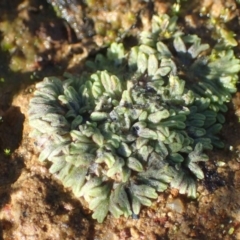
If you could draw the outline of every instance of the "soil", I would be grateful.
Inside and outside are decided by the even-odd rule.
[[[130,40],[130,36],[135,36],[144,29],[149,28],[149,22],[152,14],[170,12],[174,10],[173,5],[175,1],[127,1],[121,0],[115,1],[85,1],[89,6],[83,4],[78,1],[68,1],[78,5],[78,13],[83,17],[74,21],[85,26],[78,33],[72,26],[73,22],[62,19],[54,10],[54,1],[30,0],[1,0],[0,5],[0,121],[0,239],[9,240],[130,240],[136,239],[151,240],[170,239],[174,240],[207,239],[240,239],[240,126],[238,118],[240,117],[240,91],[234,95],[233,101],[229,105],[229,109],[221,135],[225,145],[224,149],[215,149],[209,153],[210,161],[203,166],[205,177],[204,181],[199,181],[197,191],[199,196],[195,201],[180,195],[175,189],[170,189],[158,197],[151,207],[143,208],[139,217],[114,219],[110,214],[102,225],[93,220],[84,200],[75,198],[69,189],[65,189],[57,179],[48,172],[49,163],[38,161],[38,153],[35,148],[34,141],[29,137],[30,129],[28,121],[28,106],[34,90],[35,83],[50,75],[62,75],[64,71],[80,73],[85,59],[92,56],[106,45],[113,38],[121,38],[125,41]],[[222,1],[218,0],[205,0],[201,2],[182,1],[182,9],[179,15],[179,22],[186,32],[198,34],[207,42],[210,38],[211,26],[208,21],[214,19],[227,29],[234,32],[236,41],[240,41],[239,26],[239,5],[233,0]],[[116,22],[125,14],[132,14],[135,18],[122,24]],[[110,35],[93,27],[101,19],[102,28],[113,30]],[[116,20],[106,23],[109,16]],[[87,25],[82,19],[87,19],[91,24]],[[236,53],[239,57],[239,49],[235,48]],[[90,34],[84,34],[88,29]]]

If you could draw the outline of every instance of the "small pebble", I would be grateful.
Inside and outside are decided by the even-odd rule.
[[[219,167],[222,167],[226,165],[226,163],[222,161],[219,161],[215,164]]]
[[[232,235],[233,234],[235,229],[232,227],[231,227],[228,232],[229,235]]]
[[[140,237],[139,232],[135,227],[131,227],[130,230],[131,236],[135,239],[139,239]]]
[[[157,240],[157,238],[155,234],[154,233],[151,233],[147,234],[147,239],[150,240]]]
[[[166,207],[178,213],[183,213],[185,209],[183,202],[182,203],[181,199],[177,198],[176,199],[172,199],[167,203]]]

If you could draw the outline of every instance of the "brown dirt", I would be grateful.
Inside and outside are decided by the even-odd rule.
[[[124,218],[114,219],[110,214],[102,225],[91,219],[91,214],[82,199],[76,199],[69,190],[64,188],[58,180],[48,172],[49,163],[40,163],[34,145],[34,141],[29,138],[30,128],[28,122],[28,104],[34,90],[34,84],[44,76],[55,75],[61,75],[64,71],[81,72],[81,61],[94,51],[95,46],[91,38],[80,41],[72,42],[70,34],[74,34],[68,25],[56,16],[51,7],[45,1],[35,0],[18,0],[0,2],[0,26],[2,50],[0,52],[0,79],[4,79],[0,86],[0,115],[2,119],[0,126],[0,239],[13,240],[75,240],[79,239],[106,240],[136,240],[141,239],[145,240],[170,239],[174,240],[207,239],[240,239],[240,127],[235,111],[239,116],[240,101],[238,92],[229,107],[224,128],[221,134],[226,146],[224,150],[215,150],[210,153],[210,161],[204,168],[206,179],[198,184],[198,200],[187,199],[172,188],[160,196],[150,208],[143,208],[138,219]],[[196,32],[204,38],[209,39],[206,31],[207,14],[219,19],[224,9],[228,8],[226,24],[233,31],[237,29],[236,17],[239,13],[235,1],[215,1],[207,0],[198,5],[186,4],[179,21],[188,32]],[[164,12],[169,11],[171,4],[164,1],[156,1],[149,9],[149,4],[143,3],[139,6],[135,1],[131,1],[139,11],[141,27],[148,27],[150,11]],[[102,16],[92,15],[88,11],[88,16],[94,19],[102,19]],[[123,11],[125,1],[121,1],[122,7],[119,12]],[[138,28],[133,30],[133,34],[137,34]],[[239,33],[235,39],[240,39]],[[104,37],[96,36],[101,38],[104,43]],[[10,149],[10,155],[6,150]]]

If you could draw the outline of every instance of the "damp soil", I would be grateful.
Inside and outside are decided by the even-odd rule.
[[[83,200],[75,198],[69,189],[64,188],[61,183],[48,172],[49,163],[42,163],[38,161],[38,154],[35,148],[33,140],[29,137],[30,129],[28,121],[28,105],[33,93],[35,84],[46,76],[55,75],[61,75],[66,71],[80,74],[85,59],[92,56],[103,48],[114,38],[125,41],[128,45],[141,30],[149,28],[150,17],[156,12],[160,13],[171,12],[174,1],[128,1],[124,0],[112,1],[72,1],[14,0],[0,0],[0,7],[0,165],[0,239],[13,240],[88,240],[136,240],[140,239],[147,240],[170,239],[174,240],[207,239],[240,239],[240,126],[238,118],[240,117],[240,91],[234,95],[233,101],[229,105],[229,109],[221,135],[226,147],[220,150],[216,149],[209,153],[210,160],[207,164],[202,166],[206,178],[198,183],[198,197],[195,201],[180,195],[176,190],[170,189],[160,195],[150,208],[143,208],[139,216],[115,219],[110,214],[101,225],[91,218],[91,213]],[[225,26],[236,34],[235,38],[239,43],[240,35],[237,31],[239,27],[239,6],[235,1],[205,0],[201,2],[182,1],[182,9],[179,15],[179,22],[186,32],[198,34],[206,42],[210,41],[208,24],[211,17],[224,22]],[[72,4],[68,11],[68,16],[78,16],[76,20],[67,21],[54,6],[58,2],[67,2]],[[73,22],[80,24],[77,33],[73,26]],[[123,23],[120,19],[126,19],[126,15],[131,17]],[[237,47],[235,52],[239,57],[239,51]]]

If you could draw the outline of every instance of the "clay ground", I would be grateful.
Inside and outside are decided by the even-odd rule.
[[[60,75],[65,71],[77,73],[81,72],[82,63],[87,56],[92,55],[108,40],[109,35],[82,35],[82,40],[77,36],[69,24],[56,15],[51,5],[44,1],[38,0],[1,0],[0,5],[0,109],[1,120],[0,129],[0,239],[11,240],[125,240],[141,239],[145,240],[170,239],[174,240],[207,239],[240,239],[240,126],[238,118],[240,103],[240,92],[235,94],[233,102],[229,103],[229,109],[221,136],[225,144],[225,148],[221,150],[215,149],[210,154],[210,162],[204,166],[205,180],[198,183],[198,196],[197,200],[191,200],[170,189],[165,194],[159,194],[158,198],[150,208],[143,208],[138,219],[124,218],[115,219],[109,215],[102,225],[91,219],[91,213],[82,199],[76,199],[69,189],[65,189],[59,181],[48,172],[49,163],[42,163],[38,161],[38,154],[35,149],[34,142],[29,136],[30,128],[28,122],[28,105],[33,93],[35,83],[39,81],[45,76]],[[188,32],[197,34],[207,41],[209,37],[206,25],[209,18],[213,17],[217,19],[226,18],[226,26],[236,34],[235,38],[239,43],[240,35],[237,31],[239,27],[239,5],[234,1],[205,0],[200,3],[190,4],[183,4],[183,9],[179,17],[182,25]],[[139,16],[139,20],[134,27],[129,30],[129,34],[137,35],[143,28],[148,26],[150,16],[155,12],[163,13],[171,11],[172,3],[165,1],[144,2],[118,0],[118,7],[114,6],[113,1],[105,1],[110,5],[102,9],[106,15],[110,13],[119,17],[127,6],[130,12]],[[87,15],[93,22],[103,18],[100,11],[79,8],[79,12]],[[128,27],[127,22],[121,28]],[[239,55],[238,46],[235,53]],[[102,2],[96,1],[101,6]],[[117,33],[117,28],[112,37]]]

